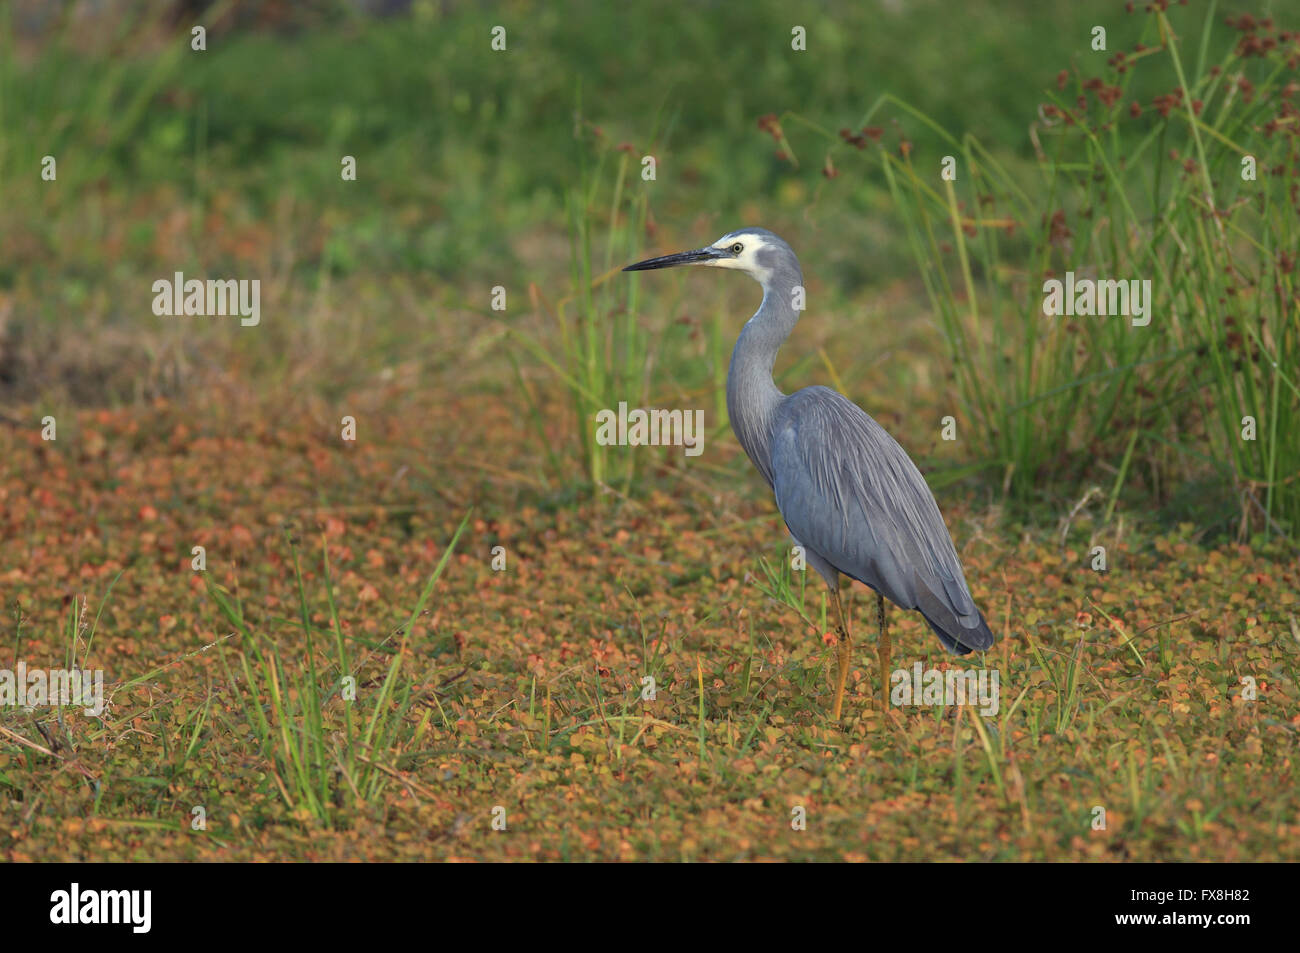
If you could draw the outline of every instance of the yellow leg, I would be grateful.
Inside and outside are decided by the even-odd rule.
[[[831,596],[836,609],[838,621],[838,643],[837,647],[838,673],[836,689],[833,702],[832,719],[837,720],[841,717],[842,704],[851,663],[852,643],[839,594],[838,587],[831,587]]]
[[[880,631],[878,646],[878,656],[880,667],[882,702],[883,709],[887,709],[889,704],[890,660],[891,648],[886,616],[886,606],[884,596],[877,592],[877,617]]]

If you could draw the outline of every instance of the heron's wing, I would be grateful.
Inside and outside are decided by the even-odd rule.
[[[899,444],[859,407],[828,387],[808,387],[784,399],[774,420],[771,462],[776,503],[795,539],[843,573],[860,580],[903,608],[920,610],[948,650],[959,653],[990,648],[995,639],[969,593],[950,535],[925,480]]]

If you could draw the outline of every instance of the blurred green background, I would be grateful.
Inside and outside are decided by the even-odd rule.
[[[603,382],[639,383],[634,397],[703,399],[716,407],[730,342],[749,304],[735,289],[662,281],[641,304],[605,290],[587,303],[586,320],[638,312],[597,354],[545,353],[579,288],[643,248],[693,247],[741,224],[762,224],[786,236],[800,253],[816,305],[801,326],[800,360],[778,367],[783,386],[833,382],[894,427],[909,450],[1020,498],[1077,499],[1090,479],[1114,483],[1104,489],[1169,503],[1193,476],[1197,496],[1170,511],[1223,527],[1240,514],[1240,491],[1283,486],[1296,453],[1294,379],[1241,381],[1222,368],[1215,372],[1225,421],[1169,437],[1201,389],[1191,359],[1231,344],[1218,325],[1178,330],[1179,372],[1146,371],[1147,351],[1110,359],[1107,341],[998,340],[1020,364],[1019,382],[978,411],[980,382],[953,378],[960,345],[952,318],[970,304],[974,286],[927,294],[921,274],[958,273],[951,242],[935,239],[930,262],[909,238],[906,204],[871,149],[936,170],[941,157],[975,142],[1009,184],[1043,179],[1044,103],[1090,93],[1086,78],[1113,70],[1112,53],[1160,42],[1157,17],[1110,0],[680,3],[317,2],[8,3],[0,7],[0,392],[12,406],[92,406],[224,389],[278,400],[288,393],[327,400],[396,379],[416,381],[431,394],[483,393],[539,420],[577,358],[623,365]],[[173,274],[261,278],[263,327],[157,318],[149,310],[151,281]],[[1047,178],[1006,245],[974,256],[972,277],[1025,298],[1053,204],[1085,216],[1129,183],[1107,182],[1074,201]],[[1233,59],[1240,32],[1225,26],[1217,3],[1170,6],[1194,94],[1235,95],[1210,69]],[[1121,133],[1098,121],[1121,167],[1129,147],[1177,156],[1152,105],[1178,81],[1168,65],[1124,75],[1122,102],[1142,103],[1143,128]],[[1236,459],[1230,432],[1238,392],[1247,410],[1282,398],[1287,446]],[[1151,198],[1125,227],[1152,229],[1195,188],[1134,166]],[[1056,385],[1118,373],[1120,383],[1061,414],[1033,402]],[[1093,143],[1051,157],[1053,173],[1102,180]],[[980,439],[945,448],[934,440],[939,415],[965,409]],[[1297,354],[1294,308],[1258,341],[1266,357]],[[1186,272],[1178,256],[1147,260],[1112,247],[1107,264]],[[1025,363],[1042,346],[1058,351],[1054,382]],[[964,177],[953,200],[971,208],[995,198]],[[1069,420],[1051,442],[1025,448],[1045,420]],[[1180,293],[1204,312],[1221,288],[1195,286]],[[869,120],[875,129],[867,152],[842,142]],[[512,296],[504,316],[489,310],[489,290],[500,285]],[[635,175],[641,155],[658,160],[653,183]],[[1290,526],[1269,499],[1266,533]],[[38,177],[44,155],[58,159],[57,182]],[[1107,54],[1089,48],[1096,24],[1107,27]],[[341,157],[356,157],[358,181],[340,179]],[[1204,246],[1194,267],[1212,269],[1221,250]],[[1125,415],[1142,387],[1156,396],[1141,410]],[[190,48],[193,25],[206,28],[206,51]],[[612,193],[618,161],[632,163],[625,184]],[[806,51],[792,50],[793,27],[806,30]],[[505,27],[506,50],[492,49],[494,27]],[[779,116],[780,143],[759,121]],[[978,374],[1003,377],[992,359]],[[1013,414],[1024,434],[1005,437]],[[1257,19],[1279,4],[1253,4]],[[1072,260],[1041,258],[1059,271]]]
[[[890,3],[410,3],[385,16],[368,15],[365,3],[81,5],[12,4],[6,22],[3,171],[7,190],[34,191],[29,171],[45,153],[61,156],[60,190],[43,196],[45,221],[10,222],[44,243],[91,190],[119,197],[208,204],[220,193],[234,192],[233,221],[265,221],[277,203],[294,200],[327,220],[329,236],[298,264],[305,268],[418,270],[457,283],[528,263],[520,232],[553,229],[563,221],[564,192],[578,181],[580,119],[593,124],[613,143],[629,143],[661,160],[653,203],[658,220],[677,223],[704,213],[720,226],[750,215],[834,230],[836,280],[879,280],[892,259],[889,236],[871,228],[874,183],[845,184],[807,210],[819,181],[820,155],[798,170],[774,158],[755,122],[760,115],[794,110],[833,129],[852,124],[883,91],[910,102],[948,129],[971,133],[1016,155],[1030,155],[1026,129],[1055,74],[1085,52],[1089,28],[1103,13],[1114,29],[1111,45],[1132,44],[1142,26],[1116,3],[1025,0],[955,4],[922,0]],[[21,271],[39,281],[50,255],[25,259],[6,254],[4,280],[11,287]],[[341,186],[336,157],[347,152],[362,160],[358,187]],[[146,229],[128,235],[126,261],[150,265]],[[187,25],[208,23],[208,52],[188,50]],[[490,49],[490,28],[506,26],[508,51]],[[791,52],[791,29],[807,29],[807,52]],[[909,131],[921,150],[937,143],[920,128]],[[31,209],[6,192],[9,213]]]

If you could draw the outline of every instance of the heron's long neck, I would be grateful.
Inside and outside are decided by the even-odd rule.
[[[759,309],[743,328],[733,351],[727,379],[727,406],[732,427],[740,444],[767,482],[771,485],[770,450],[774,417],[783,395],[773,381],[772,370],[777,352],[798,320],[798,312],[793,308],[792,296],[795,286],[802,283],[797,274],[784,281],[768,283]]]

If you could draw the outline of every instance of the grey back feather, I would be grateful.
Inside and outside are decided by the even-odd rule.
[[[794,538],[840,572],[863,582],[903,608],[920,609],[950,652],[990,648],[994,638],[970,594],[952,540],[924,478],[898,443],[866,413],[837,392],[825,387],[809,387],[781,400],[773,421],[770,462],[776,502]]]

